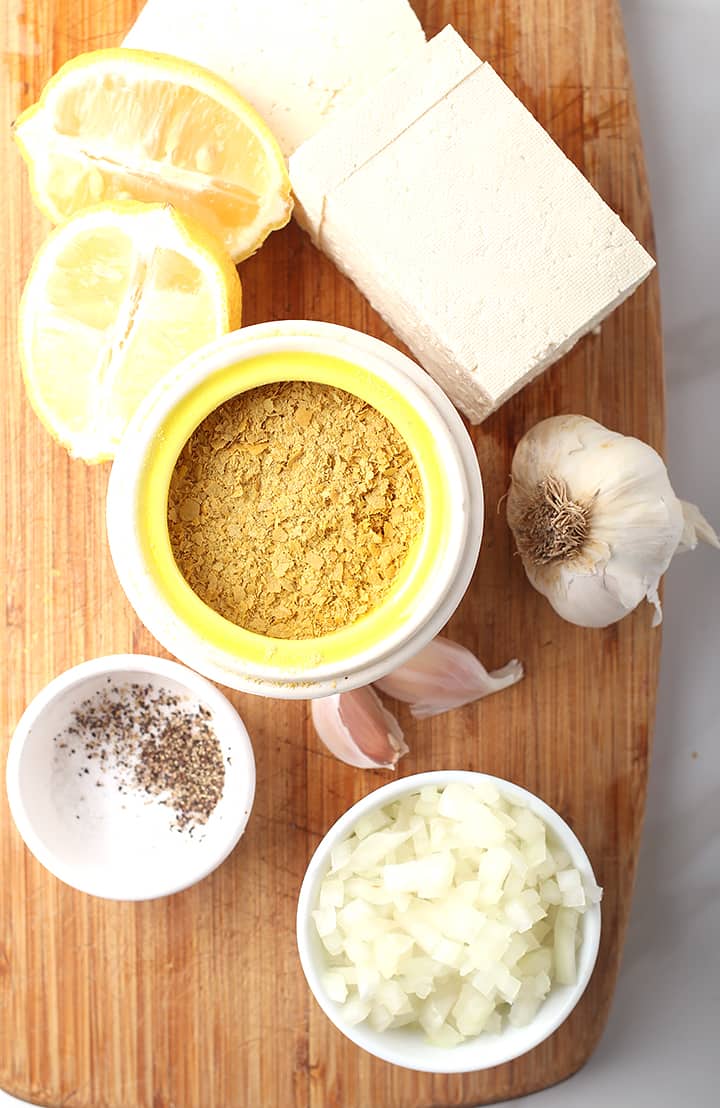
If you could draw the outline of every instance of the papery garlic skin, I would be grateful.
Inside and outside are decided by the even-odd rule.
[[[355,690],[311,700],[311,716],[318,736],[333,755],[346,764],[359,768],[395,768],[397,762],[409,749],[404,741],[403,732],[394,716],[384,708],[378,696],[369,685]]]
[[[462,645],[445,638],[437,637],[407,663],[375,683],[376,687],[389,696],[410,704],[410,711],[415,718],[427,718],[467,704],[514,684],[522,678],[524,673],[522,664],[514,659],[498,670],[489,673],[475,655]]]
[[[711,526],[696,506],[685,501],[681,501],[684,519],[684,527],[677,553],[694,550],[701,541],[720,549],[720,539]]]
[[[716,534],[695,506],[679,501],[671,487],[664,462],[654,449],[637,439],[621,435],[584,416],[567,415],[548,418],[531,429],[517,445],[512,464],[512,481],[507,500],[507,516],[528,578],[562,618],[584,627],[605,627],[623,618],[645,598],[656,607],[653,626],[661,622],[662,616],[658,593],[659,581],[677,550],[694,547],[699,539],[718,545]],[[572,510],[585,514],[575,516],[576,529],[572,531]],[[570,519],[570,541],[564,530]]]

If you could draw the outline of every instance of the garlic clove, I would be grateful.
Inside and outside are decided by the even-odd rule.
[[[550,603],[559,616],[569,622],[582,627],[598,629],[607,627],[622,619],[645,599],[654,605],[653,627],[663,621],[658,591],[660,575],[654,575],[650,581],[636,576],[615,577],[601,564],[588,572],[580,573],[573,568],[561,567],[550,572],[548,567],[542,567],[538,570],[528,569],[526,574],[533,585]]]
[[[331,753],[344,763],[359,768],[385,768],[394,769],[398,761],[409,749],[404,741],[403,732],[394,716],[384,708],[372,687],[367,686],[355,690],[312,700],[311,715],[318,736]]]
[[[522,664],[514,659],[498,670],[488,672],[476,656],[463,646],[448,639],[438,637],[407,663],[374,684],[387,695],[410,704],[410,710],[415,718],[427,718],[464,705],[517,683],[525,675]]]

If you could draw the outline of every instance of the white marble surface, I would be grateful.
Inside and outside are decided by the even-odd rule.
[[[720,1024],[720,736],[720,557],[708,548],[676,560],[667,577],[662,671],[646,824],[635,898],[623,966],[607,1031],[595,1055],[582,1071],[563,1085],[512,1103],[537,1108],[602,1108],[614,1103],[635,1108],[709,1108],[718,1103],[718,1040]],[[720,0],[621,0],[635,79],[653,195],[662,288],[668,385],[669,467],[677,493],[700,504],[716,527],[720,524],[717,415],[720,411],[720,318],[717,269],[720,264],[720,68]],[[0,1108],[21,1103],[0,1092]],[[350,1108],[385,1108],[380,1105],[346,1106]]]

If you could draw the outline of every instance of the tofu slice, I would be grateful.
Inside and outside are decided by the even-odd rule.
[[[634,291],[655,265],[653,259],[488,64],[481,61],[449,26],[374,90],[296,151],[289,163],[300,218],[317,244],[358,286],[401,339],[471,421],[478,423],[568,350]]]
[[[451,27],[432,39],[432,44],[414,55],[414,65],[404,65],[397,70],[391,85],[391,100],[386,106],[385,95],[388,85],[383,81],[374,92],[343,112],[316,141],[305,143],[291,159],[294,192],[303,199],[298,214],[300,222],[313,234],[318,230],[325,198],[446,95],[449,88],[458,84],[478,68],[478,58]]]
[[[349,106],[426,42],[422,27],[407,0],[148,0],[123,42],[123,46],[175,55],[206,67],[228,81],[251,103],[270,126],[286,157],[339,111]]]

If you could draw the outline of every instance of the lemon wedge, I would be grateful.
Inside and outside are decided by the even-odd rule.
[[[96,463],[113,457],[127,423],[144,396],[167,371],[200,346],[241,324],[241,288],[239,278],[225,247],[203,228],[167,205],[125,201],[86,209],[55,230],[40,248],[24,289],[20,305],[19,336],[22,367],[29,400],[48,431],[76,457]]]
[[[165,55],[120,48],[84,53],[65,64],[47,83],[38,102],[21,114],[14,124],[14,136],[29,167],[34,201],[54,223],[61,223],[81,209],[100,202],[127,199],[168,203],[204,224],[221,239],[236,262],[254,253],[271,231],[288,223],[292,209],[290,183],[282,153],[263,119],[230,85],[202,67]]]

